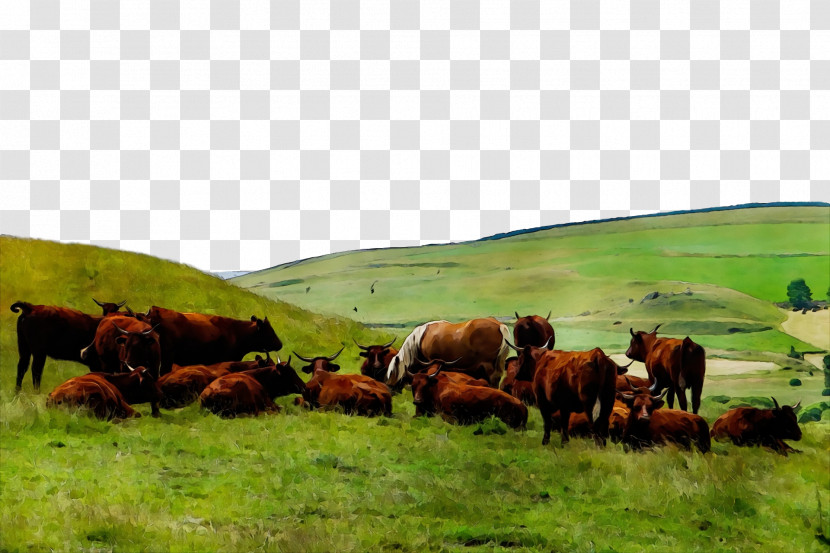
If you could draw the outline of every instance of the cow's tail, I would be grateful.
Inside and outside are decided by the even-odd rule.
[[[11,311],[15,313],[22,311],[22,316],[28,315],[33,311],[33,306],[30,302],[17,301],[10,306]]]
[[[512,349],[508,346],[508,342],[511,338],[511,334],[507,326],[503,324],[500,324],[499,329],[503,337],[501,344],[496,360],[495,369],[499,376],[499,379],[504,374],[506,367],[506,362]]]
[[[681,384],[681,389],[702,384],[705,376],[705,350],[699,345],[695,343],[687,336],[682,343],[681,368],[680,374]],[[685,382],[681,381],[685,378]]]

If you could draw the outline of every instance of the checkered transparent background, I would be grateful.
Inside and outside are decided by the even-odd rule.
[[[830,200],[830,0],[559,1],[555,0],[243,0],[34,0],[3,2],[0,29],[0,233],[91,243],[151,253],[211,270],[255,269],[331,251],[464,240],[537,225],[749,202]]]

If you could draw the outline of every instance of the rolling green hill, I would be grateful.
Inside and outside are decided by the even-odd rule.
[[[353,252],[330,255],[275,267],[232,279],[234,283],[269,298],[277,298],[319,312],[348,316],[367,325],[411,327],[425,321],[437,319],[459,320],[492,315],[511,321],[514,312],[546,314],[551,309],[560,348],[577,349],[598,345],[617,351],[628,343],[628,327],[649,328],[662,321],[666,334],[690,334],[707,348],[785,352],[792,346],[804,350],[813,347],[781,332],[784,314],[772,304],[786,299],[786,286],[793,278],[804,278],[820,300],[830,284],[830,206],[752,208],[670,215],[557,227],[503,238],[456,244]],[[650,301],[642,299],[655,291],[662,295]]]
[[[145,310],[153,304],[183,311],[193,311],[247,319],[252,315],[267,317],[284,344],[283,357],[294,348],[305,355],[337,351],[343,343],[349,347],[344,355],[356,356],[357,350],[350,337],[370,341],[378,334],[349,319],[319,315],[286,303],[253,294],[191,267],[144,255],[76,244],[66,244],[1,236],[0,241],[0,349],[0,393],[6,394],[13,389],[17,363],[16,324],[18,314],[10,312],[9,307],[14,301],[21,300],[37,304],[61,305],[97,315],[101,311],[92,301],[92,296],[101,301],[128,301],[127,305],[136,310]],[[46,391],[70,377],[86,372],[84,367],[76,363],[55,361],[48,359],[44,372],[43,386]],[[23,386],[31,389],[30,372]]]

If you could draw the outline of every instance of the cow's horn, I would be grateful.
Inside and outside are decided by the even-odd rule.
[[[277,357],[277,364],[281,364],[281,361],[279,355]]]
[[[147,330],[142,332],[141,334],[145,336],[149,335],[151,333],[156,330],[156,329],[159,325],[158,324]]]
[[[353,338],[354,343],[361,349],[364,350],[368,350],[370,346],[365,346],[359,343]]]
[[[337,353],[331,356],[326,358],[328,361],[332,361],[335,359],[342,353],[343,349],[345,349],[345,346],[343,346]]]
[[[427,366],[431,364],[433,362],[431,361],[424,360],[419,356],[421,355],[416,355],[415,359],[413,360],[423,366]]]
[[[116,304],[118,308],[119,308],[125,305],[127,300],[126,299],[121,302]]]
[[[103,308],[104,306],[104,304],[100,302],[96,299],[93,296],[92,300],[99,306]]]
[[[792,408],[794,411],[798,409],[799,408],[802,401],[801,398],[797,403],[792,406]]]
[[[668,392],[669,390],[669,388],[665,388],[661,393],[659,396],[652,396],[652,398],[656,400],[661,399],[663,399]]]
[[[438,369],[432,373],[428,375],[427,374],[428,378],[432,379],[434,378],[443,370],[444,366],[442,363],[441,365],[439,365]]]
[[[126,306],[126,310],[128,314],[129,315],[134,317],[135,316],[135,312],[128,306]]]
[[[544,319],[548,320],[549,320],[549,319],[552,314],[552,310],[550,310],[548,316]]]
[[[776,409],[780,409],[779,403],[777,401],[774,397],[771,397],[772,401],[774,402],[775,408]]]
[[[633,364],[634,360],[631,360],[628,364],[623,366],[624,365],[618,365],[619,367],[623,369],[627,369],[629,367]]]
[[[550,343],[550,342],[553,338],[554,337],[550,337],[542,347],[542,349],[547,349]]]
[[[635,398],[634,394],[629,394],[622,392],[620,392],[620,396],[624,399],[629,400],[631,400]]]
[[[443,362],[443,366],[452,366],[459,362],[463,357],[463,356],[451,361],[447,361]]]
[[[633,338],[635,335],[633,331],[633,329],[634,328],[630,327],[630,333]]]
[[[114,322],[112,322],[113,326],[122,334],[126,335],[130,335],[132,333],[129,331],[125,330],[120,327]]]
[[[414,378],[414,373],[410,372],[407,367],[407,369],[405,369],[405,374],[411,378]]]
[[[656,325],[654,329],[649,333],[653,334],[656,333],[658,329],[662,326],[663,323],[659,323],[661,324]]]
[[[314,361],[314,358],[311,358],[305,357],[293,351],[294,356],[295,355],[301,360],[305,362],[310,363]]]
[[[648,388],[651,393],[652,393],[657,389],[658,383],[656,377],[654,383],[650,386]]]
[[[391,346],[396,341],[396,337],[395,335],[391,341],[387,343],[382,345],[383,348],[387,348]]]
[[[522,351],[517,348],[517,347],[510,343],[510,341],[505,338],[505,342],[507,343],[509,347],[518,352]]]
[[[517,320],[521,318],[516,310],[515,312],[514,310],[515,317]]]
[[[624,376],[624,377],[626,381],[632,389],[633,391],[637,392],[641,392],[642,390],[631,382],[627,376]]]
[[[126,362],[124,362],[127,367],[130,371],[130,372],[134,372],[136,370],[135,368],[131,366],[125,361]]]
[[[151,308],[147,308],[149,309],[144,314],[144,316],[149,316],[150,314]]]

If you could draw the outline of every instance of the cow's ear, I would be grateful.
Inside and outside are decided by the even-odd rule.
[[[664,400],[661,399],[659,400],[654,401],[654,409],[658,409],[663,407],[665,403]]]
[[[360,357],[368,357],[368,352],[364,351],[361,351],[359,354]]]
[[[122,345],[127,342],[126,341],[127,337],[122,335],[116,338],[115,341],[117,344]]]
[[[302,372],[309,374],[312,372],[312,367],[311,365],[307,365],[301,368]]]
[[[340,370],[340,366],[337,364],[329,363],[328,368],[329,372],[336,372]]]

